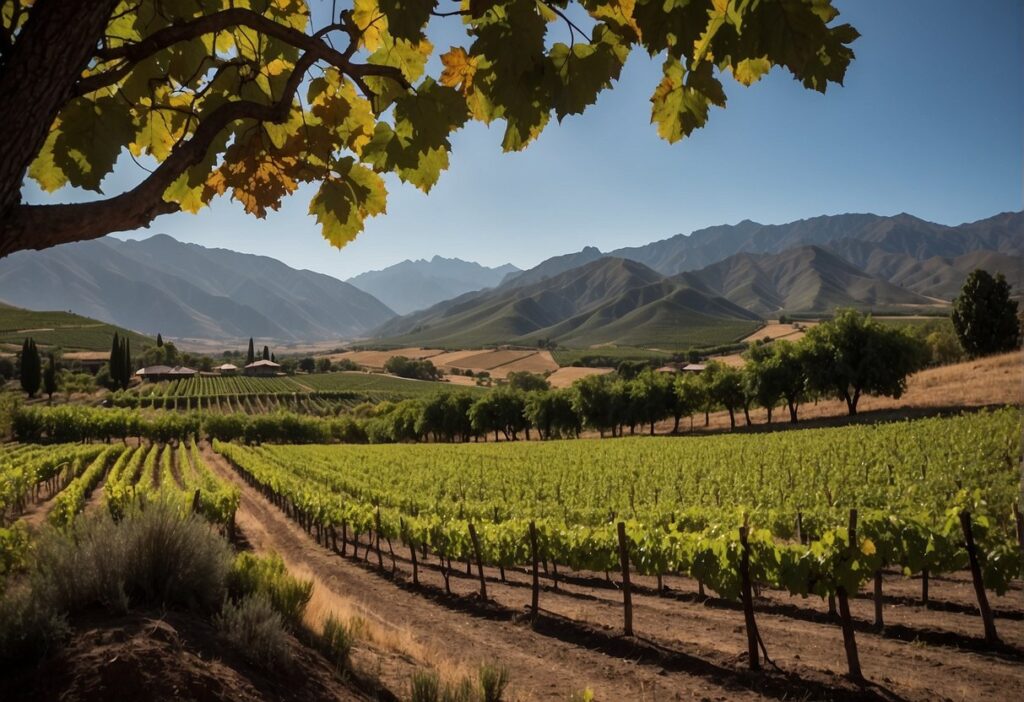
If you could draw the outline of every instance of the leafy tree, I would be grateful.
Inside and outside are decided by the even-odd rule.
[[[649,425],[649,433],[654,436],[656,423],[668,417],[670,412],[670,398],[674,398],[671,374],[658,373],[648,368],[639,373],[630,383],[630,399],[635,413],[640,423]]]
[[[31,398],[39,391],[41,382],[41,358],[33,338],[26,338],[23,344],[20,359],[20,382],[22,390]]]
[[[247,355],[246,360],[246,365],[250,365],[255,362],[255,352],[254,341],[251,336],[249,340]]]
[[[423,380],[436,380],[440,378],[440,372],[429,359],[416,360],[403,356],[392,356],[384,364],[384,371],[400,377]]]
[[[525,371],[516,371],[508,373],[506,380],[509,387],[524,392],[528,392],[536,390],[547,390],[550,386],[547,380],[541,375],[532,373]]]
[[[298,361],[298,369],[307,373],[313,373],[316,369],[316,360],[312,357],[307,356],[303,358]]]
[[[42,383],[43,391],[48,397],[48,401],[52,403],[53,394],[57,392],[57,377],[56,362],[53,354],[51,352],[48,356],[48,361],[42,377]]]
[[[651,119],[661,137],[672,143],[706,124],[711,108],[727,104],[722,75],[749,86],[775,66],[784,67],[807,88],[822,92],[843,80],[858,33],[849,25],[836,23],[832,2],[751,2],[632,0],[472,0],[450,11],[437,1],[359,0],[316,23],[305,0],[0,0],[0,121],[6,132],[0,143],[0,255],[27,248],[41,248],[148,225],[161,214],[202,209],[218,196],[228,194],[254,216],[262,217],[305,183],[316,184],[310,207],[330,243],[341,247],[360,231],[366,218],[386,211],[385,173],[428,192],[449,164],[450,135],[469,121],[504,122],[503,150],[518,152],[534,140],[551,120],[581,113],[617,79],[633,48],[663,58],[662,77],[651,98]],[[44,207],[20,202],[24,172],[49,192],[68,184],[97,192],[124,149],[156,162],[149,176],[125,192],[89,202]],[[464,30],[466,42],[437,56],[426,32],[432,22],[455,24]],[[594,25],[588,35],[570,17],[586,12]]]
[[[271,356],[269,348],[267,345],[264,345],[262,353],[262,359],[265,360],[271,360]]]
[[[609,378],[604,375],[590,375],[573,382],[573,407],[585,426],[598,430],[603,438],[606,431],[614,431],[615,423],[611,410],[612,400],[611,396]]]
[[[735,418],[735,411],[739,408],[744,406],[745,398],[743,376],[740,370],[726,365],[717,361],[710,361],[703,372],[709,397],[728,411],[730,419],[730,428],[734,429],[736,425]]]
[[[997,274],[994,279],[987,271],[977,269],[968,276],[958,296],[953,303],[953,324],[961,345],[968,354],[973,357],[1009,351],[1018,347],[1021,340],[1021,330],[1017,315],[1018,303],[1010,298],[1010,286],[1002,274]]]
[[[113,336],[110,354],[108,363],[111,379],[114,389],[120,386],[121,379],[123,376],[123,370],[124,360],[122,356],[123,352],[123,348],[120,342],[119,334],[116,331]]]
[[[907,377],[925,364],[925,352],[922,343],[902,329],[887,327],[852,309],[839,311],[834,319],[811,328],[801,342],[806,352],[809,387],[823,394],[843,399],[851,416],[856,414],[859,399],[865,394],[899,398],[905,390]]]
[[[955,332],[951,327],[944,325],[924,336],[924,342],[928,349],[929,360],[932,365],[944,365],[958,362],[964,359],[964,350]]]
[[[326,357],[319,357],[316,362],[316,371],[322,373],[326,373],[332,371],[332,362],[330,358]]]
[[[582,424],[573,406],[573,392],[567,389],[545,391],[537,390],[527,393],[524,410],[527,419],[537,430],[542,440],[548,440],[558,438],[568,438],[578,436]]]
[[[674,420],[673,433],[678,433],[680,419],[684,416],[690,416],[706,405],[705,387],[697,373],[687,372],[682,372],[675,378],[672,395],[670,399],[670,413]]]
[[[790,341],[781,340],[772,343],[772,357],[766,370],[772,376],[769,382],[777,387],[789,410],[791,423],[796,423],[798,419],[798,406],[806,398],[808,381],[807,376],[807,369],[808,359],[803,346]]]

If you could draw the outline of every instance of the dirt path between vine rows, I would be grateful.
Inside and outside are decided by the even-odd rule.
[[[1004,598],[993,598],[999,631],[1008,648],[998,653],[985,650],[969,581],[959,576],[932,580],[932,610],[916,605],[919,584],[896,575],[885,577],[886,628],[881,632],[872,631],[873,602],[863,596],[852,602],[862,666],[872,685],[859,689],[843,677],[846,667],[840,628],[828,620],[825,604],[764,591],[757,604],[757,622],[768,651],[782,671],[771,669],[756,677],[747,672],[742,611],[730,604],[696,597],[697,584],[686,578],[666,578],[667,594],[658,596],[654,578],[635,577],[633,625],[638,637],[622,637],[622,592],[600,574],[571,574],[554,590],[548,577],[540,598],[542,616],[532,626],[523,615],[530,600],[530,575],[510,569],[503,583],[497,569],[485,569],[489,605],[479,604],[477,570],[467,576],[465,564],[455,566],[448,596],[436,557],[420,563],[420,588],[410,586],[412,566],[405,548],[398,548],[395,577],[388,548],[384,545],[384,573],[377,568],[377,553],[360,548],[358,559],[342,557],[319,544],[254,489],[246,485],[225,460],[204,446],[204,457],[218,473],[239,485],[243,495],[237,523],[256,549],[271,549],[342,597],[354,598],[374,618],[406,627],[421,649],[462,669],[472,669],[483,660],[504,664],[511,674],[513,699],[567,699],[572,692],[590,687],[598,700],[745,699],[753,698],[931,700],[1012,699],[1024,684],[1024,594],[1018,586]],[[395,670],[381,670],[382,681],[400,691],[415,665],[409,660]]]

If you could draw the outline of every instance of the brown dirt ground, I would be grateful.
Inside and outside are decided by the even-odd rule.
[[[601,368],[573,367],[569,366],[560,368],[547,378],[552,388],[566,388],[571,386],[573,382],[579,379],[590,375],[611,373],[615,369],[609,368]]]
[[[963,574],[931,581],[932,608],[917,605],[919,582],[888,574],[885,580],[885,630],[872,629],[873,603],[862,596],[852,602],[862,665],[871,685],[859,688],[846,679],[841,633],[818,598],[802,599],[765,591],[757,602],[757,622],[770,655],[779,667],[756,676],[747,671],[742,611],[728,602],[698,599],[696,583],[685,578],[666,578],[667,594],[658,596],[653,578],[638,577],[634,597],[635,638],[622,637],[621,591],[601,574],[574,573],[555,590],[549,577],[541,596],[542,616],[532,625],[524,615],[530,596],[528,574],[509,570],[504,584],[495,569],[485,569],[489,602],[480,604],[476,574],[466,576],[465,565],[457,565],[451,579],[453,595],[446,595],[436,559],[431,556],[420,568],[421,587],[412,587],[407,550],[399,547],[395,575],[386,546],[383,572],[376,567],[376,554],[344,557],[322,547],[257,492],[240,481],[225,461],[206,448],[206,457],[214,468],[243,487],[239,523],[242,533],[259,547],[276,550],[338,595],[357,599],[361,610],[380,621],[399,623],[414,637],[419,649],[447,659],[455,669],[471,669],[481,661],[501,662],[510,671],[512,699],[564,700],[574,691],[592,688],[598,700],[740,699],[837,699],[934,700],[1011,699],[1024,680],[1024,594],[1019,586],[1002,598],[993,598],[999,631],[1007,647],[998,653],[985,650],[970,584]],[[397,668],[380,665],[382,681],[392,690],[399,689],[419,660],[399,656]]]
[[[38,666],[0,675],[0,699],[73,702],[98,702],[110,700],[194,700],[202,702],[255,702],[263,700],[306,702],[310,700],[368,700],[373,699],[340,679],[320,656],[288,637],[293,663],[286,671],[268,671],[250,663],[222,642],[211,625],[192,615],[168,612],[130,615],[116,618],[101,614],[76,623],[74,637],[60,653],[45,660]]]
[[[809,328],[816,325],[816,322],[805,322],[781,324],[777,322],[770,322],[740,341],[747,343],[760,340],[766,338],[770,338],[774,340],[783,339],[794,341],[798,340],[803,337],[805,333],[804,329]]]

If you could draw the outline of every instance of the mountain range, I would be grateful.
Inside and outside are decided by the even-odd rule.
[[[478,263],[435,256],[429,260],[407,260],[378,271],[368,271],[345,281],[374,296],[398,314],[407,314],[468,292],[496,286],[507,276],[517,273],[521,270],[509,263],[492,269]]]
[[[564,345],[689,345],[726,343],[742,336],[758,319],[787,314],[829,314],[839,305],[893,313],[945,311],[968,273],[976,267],[1005,274],[1019,298],[1024,281],[1024,213],[1016,211],[957,226],[939,225],[908,215],[849,214],[817,217],[780,225],[765,225],[747,220],[605,253],[593,247],[548,259],[523,272],[510,265],[490,268],[457,259],[407,261],[343,281],[322,274],[293,269],[271,258],[181,243],[163,234],[140,241],[107,238],[35,252],[21,252],[0,260],[0,301],[32,309],[69,310],[138,331],[184,338],[233,339],[251,336],[288,341],[362,338],[382,343],[470,346],[555,340]]]
[[[65,245],[38,252],[18,252],[0,260],[0,300],[23,308],[67,310],[142,332],[180,338],[226,339],[252,336],[280,340],[316,340],[359,337],[394,316],[394,312],[376,298],[344,282],[320,273],[293,269],[272,258],[183,243],[163,234],[139,241],[107,238]]]

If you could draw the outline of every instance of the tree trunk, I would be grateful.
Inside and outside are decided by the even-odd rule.
[[[848,663],[849,677],[858,681],[863,679],[855,637],[853,623],[849,605],[849,595],[844,587],[838,586],[836,591],[839,607],[843,637]],[[850,509],[848,533],[849,537],[849,548],[852,553],[857,547],[856,529],[857,519],[857,509]]]
[[[728,410],[730,421],[730,429],[735,429],[736,424],[735,419],[735,414],[734,410],[731,406],[727,408]]]
[[[797,423],[798,420],[797,415],[797,407],[796,403],[792,401],[788,401],[788,406],[790,415],[790,419],[791,423]]]
[[[624,613],[624,632],[626,636],[633,636],[632,619],[632,607],[628,549],[625,531],[625,526],[624,522],[619,522],[617,526],[619,547],[620,560],[622,572],[622,582]]]
[[[750,669],[756,671],[761,669],[758,649],[758,632],[754,613],[749,572],[749,547],[747,537],[747,526],[741,526],[739,532],[742,550],[740,567],[741,585],[741,591],[748,645],[748,661]]]
[[[7,219],[8,211],[20,203],[22,182],[28,167],[41,149],[51,126],[61,109],[73,94],[73,89],[97,47],[118,0],[38,0],[29,10],[29,16],[4,63],[0,76],[0,124],[4,124],[5,136],[0,142],[0,221]],[[10,252],[12,242],[2,241],[0,245],[0,254]]]

